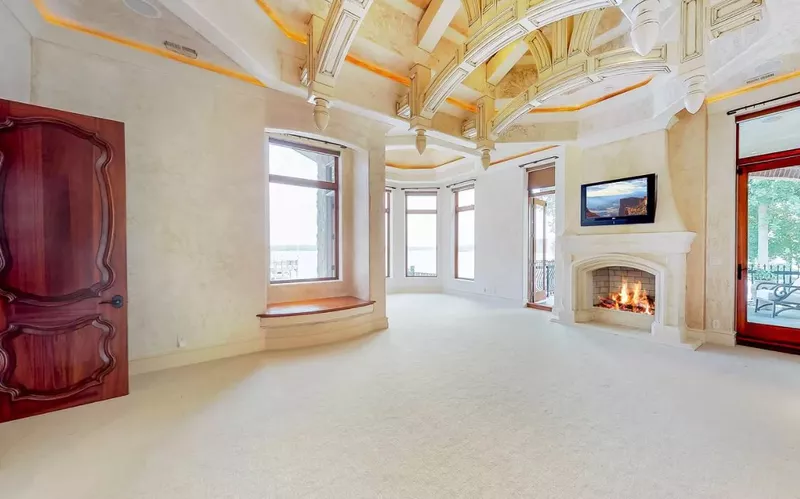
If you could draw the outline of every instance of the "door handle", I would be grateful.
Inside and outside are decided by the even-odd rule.
[[[110,300],[98,302],[101,304],[109,304],[114,308],[122,308],[124,304],[124,298],[120,295],[114,295]]]

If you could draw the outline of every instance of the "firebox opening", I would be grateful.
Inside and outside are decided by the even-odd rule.
[[[594,307],[616,310],[640,314],[655,315],[656,298],[655,293],[656,280],[653,274],[629,267],[616,266],[614,267],[607,267],[593,271],[593,301]]]

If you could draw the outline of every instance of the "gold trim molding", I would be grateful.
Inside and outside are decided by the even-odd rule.
[[[43,19],[50,24],[80,32],[135,49],[213,72],[259,86],[266,87],[263,83],[253,76],[211,63],[190,58],[159,47],[153,46],[83,25],[75,21],[62,18],[54,14],[45,4],[44,0],[32,0],[35,7]]]

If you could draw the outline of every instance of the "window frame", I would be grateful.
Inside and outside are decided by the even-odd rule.
[[[278,139],[269,138],[267,147],[272,144],[293,149],[298,149],[328,155],[334,158],[333,174],[334,180],[333,182],[300,178],[269,173],[267,189],[273,182],[277,184],[314,188],[334,192],[334,211],[333,215],[334,221],[333,235],[334,253],[334,275],[330,277],[324,277],[273,281],[270,268],[269,285],[277,285],[336,281],[340,280],[340,269],[341,265],[340,256],[340,188],[341,170],[340,166],[341,152],[305,144]],[[271,265],[272,242],[270,238],[268,269]],[[269,205],[269,214],[273,208]]]
[[[439,250],[439,231],[438,210],[439,206],[438,197],[438,191],[426,191],[406,191],[404,200],[405,204],[405,236],[404,240],[405,252],[405,276],[408,278],[438,278],[439,270],[438,260]],[[413,275],[409,275],[408,256],[408,216],[411,214],[432,214],[436,216],[436,249],[435,253],[436,259],[436,274],[429,276]],[[436,201],[436,208],[432,210],[412,209],[411,211],[408,207],[408,203],[409,197],[433,197]]]
[[[391,247],[392,237],[391,230],[392,220],[391,215],[392,189],[388,187],[385,188],[384,199],[385,204],[384,211],[386,220],[385,235],[386,252],[385,259],[385,263],[386,267],[385,272],[385,278],[391,278]]]
[[[474,281],[474,265],[473,268],[473,278],[459,277],[458,267],[459,259],[458,251],[459,243],[459,217],[460,213],[468,211],[475,212],[475,202],[473,197],[473,204],[462,207],[459,207],[459,194],[464,191],[473,190],[473,196],[475,193],[475,185],[467,185],[453,190],[454,196],[454,269],[454,278],[458,280],[470,281]],[[473,232],[474,230],[474,220],[473,222]]]

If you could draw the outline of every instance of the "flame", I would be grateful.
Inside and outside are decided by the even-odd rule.
[[[599,301],[598,306],[617,310],[621,310],[651,315],[654,315],[654,302],[648,296],[646,290],[643,291],[641,281],[637,282],[632,286],[632,290],[627,281],[623,279],[623,282],[619,293],[610,293],[608,297],[598,297]]]

